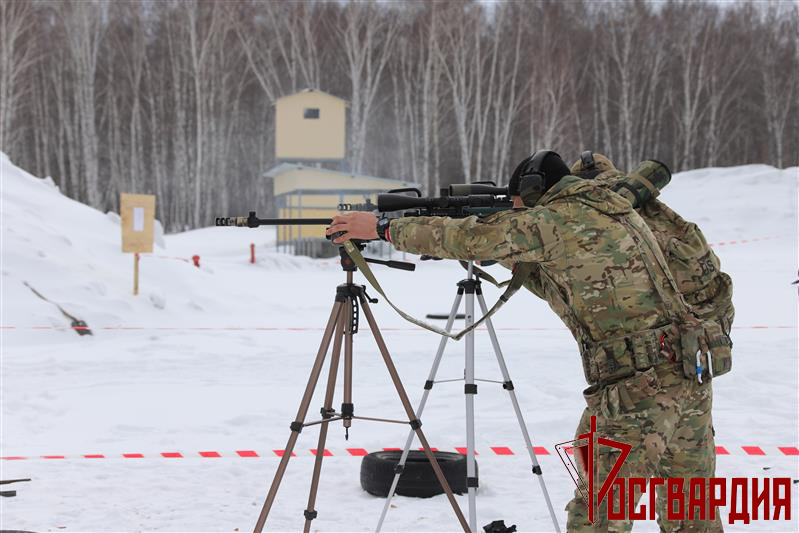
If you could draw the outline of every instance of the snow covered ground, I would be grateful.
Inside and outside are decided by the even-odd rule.
[[[132,296],[132,256],[121,253],[119,220],[63,197],[52,183],[26,174],[0,153],[2,248],[1,349],[2,392],[1,479],[32,477],[32,482],[15,486],[18,497],[0,499],[0,528],[44,531],[242,531],[252,529],[279,460],[273,450],[283,449],[336,291],[344,276],[336,262],[274,254],[273,233],[266,229],[208,228],[165,237],[164,244],[141,260],[140,296]],[[700,224],[736,284],[735,371],[714,382],[716,443],[730,452],[718,457],[718,477],[798,477],[799,458],[778,450],[799,444],[796,286],[797,257],[797,169],[778,170],[764,165],[696,170],[677,175],[662,198],[684,216]],[[546,305],[521,292],[493,319],[534,442],[550,452],[539,457],[562,527],[573,484],[555,453],[554,444],[570,439],[582,407],[583,377],[575,342]],[[499,385],[481,384],[476,401],[480,480],[478,525],[500,518],[526,532],[552,529],[506,394]],[[368,531],[374,529],[383,501],[360,490],[360,458],[349,455],[347,448],[377,449],[403,446],[405,426],[355,421],[347,442],[339,425],[331,426],[319,493],[314,531]],[[374,267],[395,302],[416,316],[449,312],[462,271],[456,263],[420,262],[416,274]],[[382,302],[372,306],[414,406],[418,402],[439,338],[407,324]],[[355,340],[354,402],[361,415],[402,419],[403,413],[365,323]],[[304,430],[266,527],[271,531],[301,530],[317,431]],[[465,446],[463,393],[458,382],[435,386],[423,418],[430,443],[443,451]],[[443,496],[425,500],[396,497],[385,531],[458,531],[458,526]],[[799,485],[793,484],[792,521],[725,525],[728,531],[797,531]],[[481,330],[476,339],[478,378],[500,379],[487,334]],[[449,344],[439,375],[441,379],[463,377],[463,342]],[[77,336],[55,306],[36,297],[25,282],[88,323],[95,335]],[[250,242],[257,244],[257,265],[248,263]],[[759,446],[766,455],[747,455],[741,446]],[[640,522],[635,531],[657,531],[655,522]],[[486,299],[491,306],[499,291],[487,286]],[[497,455],[491,447],[510,447],[514,455]],[[196,253],[202,258],[199,270],[187,260]],[[322,401],[318,394],[310,406],[313,417]],[[255,451],[259,457],[243,457],[236,451]]]

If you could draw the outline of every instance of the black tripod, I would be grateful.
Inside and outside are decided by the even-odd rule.
[[[455,499],[450,486],[444,476],[421,428],[421,424],[412,407],[369,306],[369,302],[376,303],[365,293],[365,287],[353,284],[353,277],[356,267],[344,248],[340,246],[341,265],[346,274],[346,283],[339,285],[336,289],[335,301],[295,419],[290,425],[291,433],[255,527],[255,533],[261,533],[268,516],[298,437],[304,426],[321,425],[307,508],[304,512],[305,521],[304,532],[309,533],[312,520],[317,517],[315,506],[328,427],[330,422],[341,420],[348,431],[353,419],[409,424],[419,440],[440,484],[443,488],[461,526],[465,532],[471,533],[469,526]],[[365,316],[401,402],[407,414],[408,421],[382,419],[355,415],[352,400],[352,336],[358,332],[358,323],[361,309]],[[305,418],[332,339],[333,345],[324,404],[321,410],[321,420],[306,423]],[[332,408],[333,399],[342,343],[344,344],[344,396],[340,412]],[[412,270],[413,266],[406,263],[368,259],[367,261],[392,267]],[[361,250],[365,245],[354,242]]]

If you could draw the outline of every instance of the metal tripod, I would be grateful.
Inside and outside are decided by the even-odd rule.
[[[465,353],[464,390],[466,402],[467,474],[469,512],[469,524],[472,531],[477,531],[476,491],[478,486],[475,464],[474,396],[477,392],[475,381],[500,383],[492,380],[474,379],[474,330],[465,335]],[[513,384],[503,357],[491,319],[487,318],[485,322],[503,379],[502,388],[508,391],[532,464],[532,471],[539,482],[555,531],[559,533],[560,529],[526,425],[518,403]],[[469,328],[474,322],[474,302],[476,293],[481,310],[484,315],[489,311],[483,297],[480,278],[475,276],[473,270],[473,262],[469,261],[467,269],[467,279],[457,282],[457,293],[446,324],[446,331],[450,331],[457,314],[464,292],[466,295],[465,326]],[[393,479],[383,510],[376,528],[376,533],[381,530],[413,441],[414,435],[411,431],[408,436]],[[433,386],[448,338],[443,335],[431,368],[417,412],[420,417]]]
[[[304,426],[321,425],[307,508],[304,512],[304,532],[309,533],[313,519],[317,517],[315,505],[329,422],[342,420],[347,432],[353,419],[357,419],[397,423],[410,425],[412,433],[418,437],[442,487],[464,532],[472,533],[459,507],[421,428],[421,422],[414,411],[371,311],[364,286],[353,284],[353,272],[357,269],[342,247],[340,251],[342,267],[346,273],[346,283],[337,287],[335,301],[295,419],[290,425],[291,432],[284,452],[255,527],[255,533],[261,533],[268,516],[298,437]],[[398,395],[408,417],[408,421],[382,419],[355,415],[352,400],[352,337],[358,330],[359,309],[363,311]],[[320,420],[306,423],[305,418],[316,387],[331,340],[333,345],[326,391]],[[344,346],[344,396],[340,413],[332,407],[342,342]]]

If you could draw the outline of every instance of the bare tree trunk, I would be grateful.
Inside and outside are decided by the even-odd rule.
[[[115,4],[120,6],[121,15],[129,21],[130,38],[123,43],[119,37],[115,39],[126,81],[125,85],[130,101],[130,107],[127,136],[128,145],[126,168],[127,181],[132,191],[140,191],[143,184],[145,159],[144,152],[142,105],[143,83],[147,54],[146,28],[143,20],[145,7],[136,2],[127,2],[123,4]]]
[[[394,40],[399,26],[397,16],[389,11],[383,13],[373,1],[361,3],[349,3],[343,8],[342,19],[336,28],[346,57],[347,72],[351,86],[350,111],[350,158],[352,170],[357,173],[362,171],[366,148],[367,130],[372,109],[380,84],[382,73],[391,54]]]
[[[434,110],[440,105],[439,85],[440,73],[437,56],[437,7],[435,3],[417,10],[411,11],[402,21],[401,29],[395,41],[393,60],[389,65],[394,89],[393,101],[397,135],[400,151],[400,175],[419,183],[426,193],[437,187],[431,179],[433,173],[432,166]]]
[[[437,49],[442,70],[449,84],[455,121],[455,129],[459,147],[460,161],[464,182],[471,183],[476,170],[472,162],[477,158],[474,143],[478,126],[476,121],[480,114],[477,106],[480,96],[481,72],[484,56],[481,38],[482,9],[479,5],[468,3],[450,3],[442,16],[442,35],[441,44]]]
[[[317,44],[321,16],[318,3],[302,0],[294,2],[265,2],[249,1],[239,4],[242,11],[240,18],[235,22],[234,27],[246,55],[249,66],[256,77],[267,98],[272,101],[285,94],[291,94],[303,88],[320,89],[320,55]],[[281,75],[282,70],[286,72],[288,79],[284,79]],[[257,20],[264,20],[264,24],[253,23]]]
[[[594,81],[596,85],[596,107],[599,120],[598,126],[599,130],[598,136],[601,140],[600,147],[595,149],[613,160],[617,159],[617,152],[612,140],[610,117],[611,112],[610,108],[611,104],[610,93],[610,70],[608,65],[609,61],[604,55],[595,55],[592,62],[593,63]]]
[[[679,85],[672,91],[674,108],[677,120],[677,126],[679,157],[677,164],[677,169],[686,169],[695,167],[694,156],[698,139],[698,128],[706,108],[704,107],[707,78],[706,66],[708,41],[710,37],[713,22],[708,13],[704,13],[701,4],[685,4],[675,16],[682,21],[680,35],[674,42],[675,55],[679,71]]]
[[[109,185],[103,188],[103,204],[115,206],[117,202],[118,194],[123,191],[132,192],[140,192],[130,188],[130,183],[126,178],[124,170],[125,166],[125,149],[122,131],[121,103],[115,78],[117,66],[111,62],[107,79],[107,87],[105,91],[105,104],[102,108],[100,120],[100,131],[104,131],[104,147],[107,154],[108,164],[106,171]]]
[[[785,16],[778,10],[778,6],[771,5],[767,14],[765,26],[774,29],[772,33],[765,36],[762,42],[762,60],[760,64],[761,83],[763,99],[763,109],[766,120],[766,125],[770,140],[770,154],[777,167],[783,168],[784,164],[785,133],[791,109],[796,106],[796,99],[799,92],[799,82],[795,71],[786,71],[784,64],[789,62],[793,51],[794,57],[797,43],[796,23],[798,19],[795,8],[792,16]]]
[[[194,146],[191,142],[192,132],[192,125],[189,119],[190,109],[190,84],[185,74],[189,69],[189,61],[184,50],[186,39],[184,35],[186,28],[180,12],[165,14],[168,18],[166,37],[167,54],[168,60],[167,69],[172,91],[170,105],[172,110],[174,123],[172,128],[173,144],[172,157],[173,161],[172,168],[173,182],[178,184],[178,189],[172,202],[170,217],[176,229],[184,230],[188,228],[192,212],[189,194],[192,185],[190,176],[194,173],[192,165],[194,159],[192,150]]]
[[[168,139],[162,127],[167,123],[167,115],[164,102],[168,102],[171,96],[164,83],[166,75],[165,70],[154,70],[158,67],[146,62],[143,75],[143,91],[147,114],[145,121],[148,127],[149,147],[149,161],[157,199],[156,205],[157,215],[163,222],[166,230],[170,229],[174,221],[170,210],[171,202],[171,192],[167,186],[166,175],[168,165],[167,156],[168,146],[167,148]]]
[[[14,118],[25,97],[30,94],[30,84],[23,84],[23,79],[37,60],[36,36],[34,32],[35,19],[31,0],[19,0],[14,2],[0,1],[0,150],[14,154],[16,150],[16,145],[20,138],[21,129],[13,127]]]
[[[48,91],[47,78],[45,74],[47,67],[45,61],[39,61],[34,67],[32,79],[32,90],[31,94],[33,110],[32,116],[33,138],[33,145],[35,153],[35,171],[38,176],[54,176],[53,162],[56,150],[53,128],[51,122],[53,114],[52,105],[52,99]]]
[[[706,100],[705,104],[706,108],[707,123],[703,130],[705,141],[705,154],[704,161],[699,162],[700,166],[716,166],[721,158],[721,154],[725,147],[735,135],[738,128],[737,123],[738,114],[732,110],[743,94],[744,88],[740,75],[746,65],[750,64],[752,52],[743,46],[730,34],[724,26],[714,27],[714,35],[708,46],[708,72]]]
[[[618,158],[620,163],[627,169],[631,168],[633,163],[632,159],[633,127],[633,109],[632,94],[635,89],[633,83],[634,70],[633,61],[634,44],[633,40],[634,16],[627,6],[621,6],[622,11],[620,26],[613,27],[609,33],[611,58],[615,66],[619,84],[618,107],[620,139]]]
[[[79,2],[58,4],[65,28],[66,42],[75,79],[74,96],[81,155],[81,176],[84,184],[87,203],[101,209],[103,201],[99,172],[98,139],[96,121],[96,112],[98,104],[95,95],[98,54],[105,29],[103,20],[107,5],[105,2]]]
[[[518,26],[516,6],[512,4],[504,4],[496,7],[494,23],[497,27],[496,46],[503,50],[498,69],[498,79],[496,95],[491,102],[493,129],[491,166],[489,175],[496,183],[503,183],[506,176],[514,127],[518,120],[524,100],[517,97],[517,91],[524,93],[530,89],[529,77],[519,88],[519,74],[522,45],[523,28]]]
[[[557,26],[557,20],[550,12],[550,5],[544,5],[536,15],[541,21],[540,27],[529,31],[530,49],[535,44],[528,68],[529,87],[530,151],[545,149],[561,150],[566,141],[567,129],[572,120],[570,101],[573,79],[577,74],[575,65],[582,64],[582,61],[573,61],[573,46],[568,42],[562,42],[558,37],[560,31]],[[593,63],[600,64],[597,60]],[[568,68],[562,67],[569,64]]]

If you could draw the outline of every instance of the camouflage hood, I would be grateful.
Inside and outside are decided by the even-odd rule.
[[[590,180],[586,180],[573,176],[566,176],[546,192],[537,205],[544,205],[564,201],[574,201],[579,202],[608,215],[621,215],[632,211],[632,205],[624,198],[608,189],[596,187]]]

